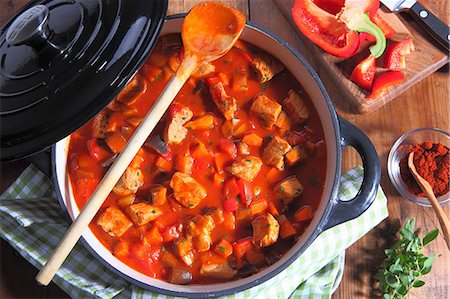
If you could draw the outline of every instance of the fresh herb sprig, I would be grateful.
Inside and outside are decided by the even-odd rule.
[[[438,230],[436,229],[426,233],[422,240],[414,231],[415,223],[414,218],[407,221],[400,232],[400,238],[392,248],[385,250],[386,258],[375,277],[380,283],[379,287],[384,294],[383,298],[388,299],[398,299],[405,298],[411,288],[424,286],[425,282],[419,279],[423,275],[430,273],[434,258],[434,254],[428,257],[419,252],[424,248],[424,247],[438,236]]]

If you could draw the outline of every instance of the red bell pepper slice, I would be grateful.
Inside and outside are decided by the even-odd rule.
[[[101,161],[107,158],[111,155],[111,152],[106,149],[99,144],[97,138],[93,138],[89,140],[88,139],[87,144],[88,150],[90,155],[96,159],[96,160]]]
[[[383,95],[387,92],[389,87],[395,85],[402,83],[404,80],[404,76],[402,72],[398,71],[390,71],[383,74],[376,78],[375,79],[372,86],[372,90],[371,94],[370,94],[366,97],[371,99],[378,98]]]
[[[379,0],[370,0],[362,2],[359,0],[354,1],[348,0],[347,1],[343,0],[314,0],[314,3],[321,8],[326,11],[334,15],[338,14],[342,9],[346,3],[352,3],[352,5],[359,5],[363,4],[364,6],[363,10],[368,13],[371,18],[376,13],[380,6]]]
[[[327,52],[335,56],[345,58],[352,56],[358,50],[359,44],[359,39],[358,35],[355,31],[351,30],[343,23],[339,22],[336,18],[336,16],[322,9],[311,0],[296,0],[292,9],[292,14],[294,21],[302,33],[310,40]]]
[[[379,1],[373,0],[349,0],[342,2],[335,0],[331,2],[307,0],[296,0],[292,9],[292,15],[295,23],[305,36],[324,50],[335,56],[345,58],[352,56],[358,50],[360,41],[357,32],[368,32],[376,38],[377,43],[370,48],[371,52],[376,58],[382,55],[385,49],[386,41],[382,32],[370,19],[366,12],[372,13],[379,5]],[[344,5],[337,15],[333,14],[337,9],[339,3]]]
[[[376,70],[376,61],[375,57],[370,53],[369,56],[363,60],[353,69],[350,79],[361,87],[370,90],[375,76]]]
[[[387,39],[391,37],[396,33],[395,29],[390,26],[382,17],[377,11],[371,18],[372,22],[376,24],[382,31]]]
[[[221,140],[220,142],[220,146],[221,150],[227,154],[231,159],[236,159],[237,155],[237,148],[235,144],[231,141],[225,140]]]
[[[406,56],[415,50],[414,44],[412,39],[408,38],[400,42],[397,42],[391,45],[386,52],[385,61],[385,67],[391,70],[398,70],[406,68]]]
[[[223,194],[226,199],[236,200],[237,198],[239,201],[240,197],[240,190],[235,178],[233,177],[226,181],[226,182],[223,189]]]
[[[252,184],[248,181],[244,179],[239,179],[237,182],[238,185],[240,189],[241,199],[241,203],[247,206],[249,206],[253,199],[253,189]]]
[[[239,206],[237,200],[233,199],[225,199],[223,202],[223,207],[225,212],[233,212],[237,210]]]

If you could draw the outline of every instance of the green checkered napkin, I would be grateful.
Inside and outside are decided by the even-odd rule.
[[[362,216],[321,233],[303,255],[278,275],[260,285],[246,291],[228,296],[230,298],[330,298],[340,280],[344,264],[344,251],[353,243],[388,216],[385,196],[380,187],[376,200]],[[51,181],[34,166],[30,165],[0,198],[0,212],[1,218],[0,235],[6,240],[26,259],[37,268],[41,268],[67,229],[68,222],[54,194]],[[91,297],[108,298],[167,298],[167,296],[156,294],[130,284],[107,269],[90,254],[81,244],[77,244],[53,280],[61,288],[72,298],[87,298]],[[340,186],[340,199],[351,199],[360,187],[364,170],[360,167],[356,167],[343,175]]]

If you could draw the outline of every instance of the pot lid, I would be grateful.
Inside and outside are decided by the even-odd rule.
[[[2,161],[17,159],[39,151],[51,145],[79,128],[106,106],[124,87],[145,61],[156,41],[167,11],[167,0],[144,1],[140,0],[38,0],[29,4],[0,29],[0,157]]]

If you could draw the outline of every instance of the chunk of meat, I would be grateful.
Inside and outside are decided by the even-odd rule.
[[[261,54],[252,59],[251,66],[256,74],[259,81],[262,83],[266,82],[270,80],[277,74],[284,70],[284,66],[280,62],[270,55]]]
[[[304,188],[296,176],[291,176],[283,180],[278,184],[274,188],[277,198],[282,199],[285,204],[289,204],[292,200],[293,199],[298,196],[302,193]]]
[[[283,102],[283,106],[291,121],[296,124],[300,124],[307,120],[309,116],[309,111],[306,105],[304,100],[295,91],[291,90],[288,94],[288,96]]]
[[[132,223],[121,210],[113,206],[106,209],[98,218],[97,223],[104,231],[110,235],[115,237],[119,237],[123,235],[132,225]]]
[[[170,273],[168,280],[171,283],[182,285],[188,284],[192,282],[193,277],[192,276],[192,272],[187,269],[176,267],[172,267]]]
[[[168,144],[178,144],[182,142],[185,138],[188,131],[183,125],[193,117],[193,113],[189,108],[178,103],[173,103],[169,110],[169,121],[166,128],[164,132],[164,141]]]
[[[257,176],[261,169],[263,163],[262,163],[261,159],[255,156],[249,156],[241,157],[235,160],[230,167],[227,168],[228,171],[235,176],[246,180],[251,182]]]
[[[213,218],[209,215],[202,216],[196,216],[190,221],[188,225],[186,234],[187,238],[192,238],[192,241],[195,247],[199,252],[203,252],[209,250],[212,242],[211,237],[211,233],[215,226]]]
[[[194,71],[191,75],[192,78],[204,78],[214,73],[215,73],[215,66],[210,63],[206,62],[204,63],[203,63],[199,66]]]
[[[141,95],[146,91],[147,87],[146,81],[142,78],[142,76],[137,73],[126,86],[118,95],[116,100],[127,105],[131,105],[136,102],[136,101],[139,97]]]
[[[252,112],[263,122],[264,126],[270,128],[274,125],[278,118],[282,110],[282,106],[275,101],[274,101],[264,94],[259,94],[251,105],[250,110]]]
[[[193,264],[194,260],[193,245],[191,239],[187,239],[182,237],[175,240],[173,245],[175,253],[176,253],[187,266],[191,266]]]
[[[123,196],[136,193],[139,188],[144,184],[144,177],[142,171],[138,168],[132,167],[128,167],[113,189],[113,192],[119,195]]]
[[[164,204],[167,200],[167,189],[165,186],[161,185],[155,185],[150,188],[150,192],[152,200],[152,204],[156,206],[159,206]]]
[[[269,213],[264,214],[266,215],[261,215],[257,217],[252,221],[253,235],[253,242],[256,246],[261,247],[266,247],[276,242],[278,238],[279,234],[279,222]]]
[[[203,263],[200,269],[200,274],[203,276],[222,279],[230,279],[234,277],[236,275],[237,271],[231,267],[226,259],[217,260],[215,259],[214,261],[207,263]]]
[[[108,134],[117,130],[117,125],[114,124],[116,123],[111,122],[111,119],[113,112],[112,112],[108,110],[104,110],[97,114],[93,121],[92,126],[92,132],[94,137],[99,138],[106,138]]]
[[[285,130],[290,130],[291,127],[289,118],[288,117],[285,112],[281,111],[281,112],[278,117],[274,125],[280,129]]]
[[[170,181],[170,186],[173,190],[175,199],[179,202],[184,206],[191,209],[196,207],[207,195],[207,190],[199,183],[195,179],[189,175],[181,172],[175,172]]]
[[[162,215],[162,211],[158,208],[152,205],[142,202],[141,203],[133,204],[127,207],[126,211],[128,215],[135,225],[141,226],[142,225],[146,224],[151,221],[155,220],[157,218]]]
[[[280,170],[284,170],[284,155],[292,149],[288,142],[281,138],[276,135],[272,139],[267,145],[264,149],[262,157],[263,162],[268,165],[273,166]]]
[[[234,118],[234,115],[237,110],[237,103],[235,98],[227,94],[222,82],[218,82],[218,83],[210,87],[210,91],[213,101],[216,105],[221,113],[224,115],[225,119],[230,120]]]

